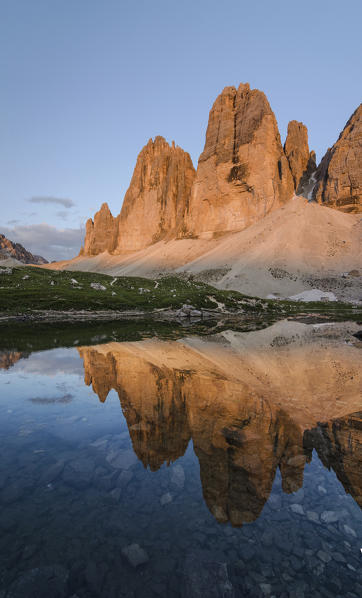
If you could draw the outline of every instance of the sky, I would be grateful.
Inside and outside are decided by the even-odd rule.
[[[119,213],[139,152],[151,136],[161,135],[189,152],[195,165],[203,148],[209,112],[215,99],[224,87],[245,82],[265,92],[277,118],[283,143],[289,120],[301,120],[308,126],[310,147],[316,151],[318,160],[337,139],[346,122],[362,99],[361,0],[222,0],[0,0],[0,232],[34,252],[50,259],[68,258],[78,253],[83,238],[85,221],[106,201],[114,215]]]

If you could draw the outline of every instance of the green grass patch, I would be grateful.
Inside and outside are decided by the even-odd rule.
[[[340,319],[361,319],[361,309],[355,309],[352,305],[337,303],[308,303],[285,301],[265,300],[247,296],[235,291],[221,290],[192,278],[165,276],[157,280],[153,280],[139,277],[117,277],[87,272],[61,271],[30,267],[6,269],[0,267],[0,312],[4,315],[31,314],[37,311],[84,311],[88,312],[103,311],[130,311],[147,313],[159,309],[180,309],[185,303],[198,309],[216,310],[219,303],[230,313],[235,314],[273,316],[282,316],[306,313],[321,313]],[[94,284],[102,286],[93,288]]]

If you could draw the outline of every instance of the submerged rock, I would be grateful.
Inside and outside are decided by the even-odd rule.
[[[68,571],[62,566],[56,564],[32,569],[22,573],[19,576],[12,584],[5,594],[6,598],[64,598],[68,596],[67,587],[69,575]]]
[[[191,553],[186,558],[183,571],[183,585],[181,591],[182,598],[216,598],[235,598],[235,591],[229,577],[226,563],[205,560],[197,555]]]
[[[135,568],[143,564],[147,563],[149,559],[148,555],[145,550],[135,543],[126,546],[122,549],[122,553],[127,559],[130,564]]]

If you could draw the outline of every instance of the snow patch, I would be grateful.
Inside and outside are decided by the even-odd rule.
[[[317,289],[313,289],[288,297],[294,301],[303,301],[307,302],[316,301],[337,301],[335,294],[331,292],[327,292]]]

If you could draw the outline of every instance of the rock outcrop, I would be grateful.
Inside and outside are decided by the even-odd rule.
[[[116,255],[124,255],[144,249],[161,240],[198,238],[202,240],[216,238],[226,233],[240,231],[261,220],[270,212],[284,205],[295,194],[315,199],[319,203],[350,212],[362,211],[362,176],[361,105],[350,119],[336,144],[327,153],[316,170],[315,152],[309,152],[307,127],[302,123],[292,120],[288,126],[287,138],[283,149],[275,116],[264,93],[246,84],[236,87],[226,87],[217,98],[210,112],[204,150],[200,156],[196,173],[189,154],[174,144],[170,145],[160,136],[150,140],[140,153],[119,216],[113,217],[107,205],[103,204],[99,212],[87,222],[85,242],[80,255],[93,256],[106,251]]]
[[[313,197],[318,203],[347,212],[362,213],[362,103],[347,122],[347,123],[333,147],[328,149],[319,166],[316,175],[316,184],[313,191]]]
[[[174,238],[182,234],[185,210],[188,206],[192,186],[195,176],[195,171],[189,154],[173,143],[169,145],[163,137],[157,136],[153,142],[151,138],[139,155],[129,188],[126,193],[119,219],[117,243],[114,249],[116,253],[138,250],[162,239]]]
[[[270,211],[280,206],[293,196],[294,186],[288,162],[283,150],[276,120],[265,95],[259,90],[251,90],[248,84],[240,84],[238,88],[226,87],[215,101],[210,113],[204,150],[199,159],[196,178],[192,191],[189,209],[187,211],[185,229],[190,236],[210,237],[231,231],[241,230],[262,218]]]
[[[114,218],[109,209],[107,203],[103,203],[100,210],[94,215],[94,222],[92,219],[88,219],[86,226],[86,230],[84,246],[81,250],[81,254],[91,256],[96,255],[105,251],[111,251],[115,243],[117,228],[117,219]]]
[[[296,193],[302,195],[312,175],[316,169],[316,156],[314,151],[310,152],[308,142],[308,132],[307,127],[302,123],[294,120],[289,122],[286,141],[284,147],[284,151],[289,163],[290,169],[292,174]]]
[[[190,156],[174,143],[170,146],[163,137],[157,136],[153,142],[152,138],[139,154],[130,185],[126,193],[120,215],[114,218],[110,212],[107,204],[103,204],[100,211],[95,215],[94,220],[87,220],[84,248],[80,251],[82,255],[96,255],[105,251],[112,253],[125,253],[142,249],[159,240],[178,237],[183,234],[184,213],[187,208],[195,175],[195,171]]]
[[[0,234],[0,261],[6,259],[10,258],[15,259],[25,264],[32,264],[36,265],[47,264],[48,262],[45,258],[35,255],[28,251],[19,243],[15,243],[8,239],[2,234]]]

